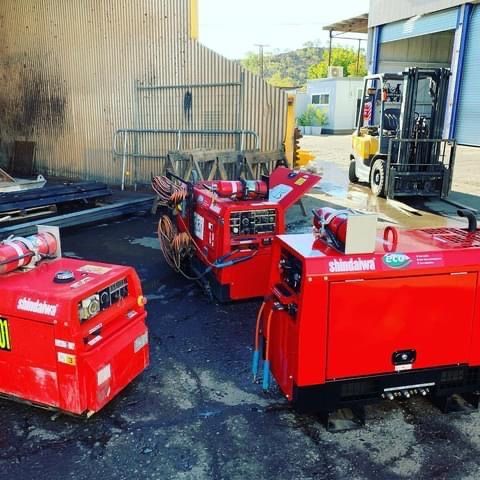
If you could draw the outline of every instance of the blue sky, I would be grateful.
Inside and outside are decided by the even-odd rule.
[[[257,51],[255,44],[261,43],[270,45],[264,51],[289,50],[301,47],[307,41],[321,40],[324,45],[328,45],[328,33],[321,28],[325,25],[357,15],[368,12],[368,0],[253,0],[199,0],[199,38],[202,43],[229,58],[242,58],[247,51]],[[347,41],[342,41],[341,45],[348,45]]]

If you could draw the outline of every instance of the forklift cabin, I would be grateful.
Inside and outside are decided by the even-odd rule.
[[[445,68],[428,69],[414,67],[399,73],[384,73],[365,76],[362,100],[358,115],[357,126],[352,137],[352,152],[350,156],[349,179],[351,183],[368,182],[373,193],[377,196],[392,198],[399,196],[431,196],[445,198],[450,193],[456,146],[455,140],[443,138],[443,131],[450,70]]]

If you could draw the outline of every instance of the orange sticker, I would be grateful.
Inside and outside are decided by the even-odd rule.
[[[296,185],[300,185],[299,186],[303,184],[304,182],[305,184],[306,179],[304,178],[299,178],[294,182]]]

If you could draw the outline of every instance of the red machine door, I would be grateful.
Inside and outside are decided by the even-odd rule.
[[[330,290],[327,350],[327,379],[334,379],[395,372],[394,352],[414,351],[415,360],[402,368],[427,368],[467,362],[471,337],[477,277],[476,273],[456,275],[447,274],[415,277],[406,277],[350,282],[331,283]]]
[[[317,175],[303,171],[295,172],[285,167],[277,167],[271,174],[269,178],[269,201],[278,203],[286,210],[302,197],[304,193],[308,191],[312,188],[320,181],[321,177]]]
[[[0,393],[8,395],[12,395],[27,401],[36,402],[47,405],[57,407],[59,402],[59,398],[57,378],[57,362],[55,348],[54,328],[52,324],[44,323],[27,319],[0,315]]]

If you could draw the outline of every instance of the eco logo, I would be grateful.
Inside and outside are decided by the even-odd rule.
[[[388,253],[383,256],[382,260],[385,265],[390,268],[399,269],[406,267],[412,263],[412,259],[408,255],[401,253]]]

